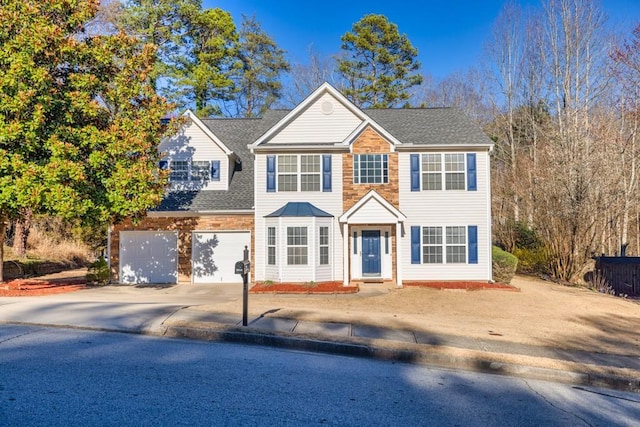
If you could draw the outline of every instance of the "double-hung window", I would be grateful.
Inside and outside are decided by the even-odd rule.
[[[443,234],[443,227],[435,227],[430,226],[426,227],[422,227],[422,262],[428,264],[441,264],[445,260],[447,264],[460,263],[466,263],[467,244],[466,227],[462,226],[450,226],[444,227],[444,237]]]
[[[192,161],[191,166],[191,181],[208,181],[210,177],[210,161]]]
[[[462,226],[454,226],[452,227],[446,227],[446,263],[466,263],[466,227]]]
[[[278,191],[298,191],[298,156],[294,155],[281,155],[277,157],[277,166],[278,174],[277,178],[278,186]]]
[[[329,265],[329,227],[321,226],[319,229],[319,265]]]
[[[353,164],[354,182],[356,184],[381,184],[389,182],[388,163],[388,154],[356,154],[353,157],[354,166]]]
[[[220,161],[218,160],[211,161],[207,160],[202,161],[196,160],[172,160],[171,162],[165,161],[161,162],[166,169],[168,165],[170,169],[169,182],[182,182],[193,181],[206,182],[211,180],[216,181],[220,181]]]
[[[465,153],[450,153],[444,155],[445,163],[445,190],[465,190]]]
[[[320,191],[321,183],[321,159],[320,155],[277,155],[277,187],[279,192],[294,191]]]
[[[189,176],[189,166],[188,161],[171,161],[170,172],[170,178],[169,176],[171,182],[178,182],[187,181]]]
[[[308,265],[308,248],[307,227],[287,227],[287,265]]]
[[[321,179],[320,155],[300,155],[301,176],[300,174],[301,191],[320,191]]]
[[[422,181],[422,190],[430,191],[443,189],[448,190],[466,190],[465,161],[465,153],[447,153],[443,154],[437,153],[424,153],[421,157]]]
[[[267,265],[276,265],[276,227],[267,227]]]
[[[442,227],[423,227],[422,231],[423,245],[423,263],[436,264],[443,262],[442,231]]]

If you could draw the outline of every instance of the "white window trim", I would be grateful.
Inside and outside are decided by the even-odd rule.
[[[276,172],[275,176],[276,182],[275,184],[277,192],[289,193],[298,192],[303,192],[307,193],[320,192],[322,191],[322,158],[320,154],[281,154],[276,156]],[[279,159],[282,157],[296,157],[296,172],[281,172],[279,166]],[[302,157],[304,156],[313,157],[317,159],[318,163],[318,172],[302,172]],[[313,190],[302,190],[302,175],[314,175],[318,177],[318,188]],[[296,190],[281,190],[279,183],[280,183],[279,176],[291,176],[296,175]]]
[[[327,266],[331,265],[331,249],[330,251],[331,243],[331,231],[329,225],[322,225],[318,227],[318,266]],[[321,259],[322,255],[322,248],[327,248],[327,263],[323,264]],[[321,229],[326,228],[326,237],[327,241],[326,244],[323,244],[322,241]]]
[[[465,153],[455,153],[440,152],[436,153],[421,153],[419,158],[420,182],[420,190],[430,192],[444,191],[451,192],[459,192],[466,191],[467,175],[467,157]],[[435,154],[440,155],[440,171],[435,172],[423,170],[423,158],[429,154]],[[446,171],[446,155],[461,155],[463,160],[462,163],[462,171]],[[441,177],[441,188],[436,190],[424,189],[424,176],[428,174],[435,174],[439,173]],[[463,174],[463,188],[459,189],[446,189],[446,180],[447,174]]]
[[[267,245],[266,258],[266,265],[271,266],[277,266],[278,264],[277,242],[277,238],[278,228],[275,226],[267,226],[266,241]],[[271,249],[273,249],[274,255],[274,262],[270,264],[269,251]],[[273,232],[273,244],[270,244],[269,239],[269,232],[272,228]]]
[[[388,153],[362,153],[358,154],[353,154],[353,184],[378,185],[387,184],[390,182],[389,171],[389,157]],[[356,159],[362,156],[381,156],[381,182],[361,182],[360,169],[361,162],[358,159],[358,167],[356,167]],[[386,162],[386,174],[384,166]]]
[[[286,253],[286,265],[290,266],[294,266],[309,265],[309,231],[307,226],[286,226],[286,240],[287,238],[286,245],[287,250]],[[295,244],[289,244],[289,230],[294,228],[301,229],[306,229],[306,243],[297,245]],[[306,262],[302,263],[290,263],[289,256],[289,248],[306,248]]]
[[[176,159],[168,161],[169,174],[169,182],[178,184],[192,182],[207,182],[211,181],[211,160],[184,160]],[[175,179],[171,177],[171,174],[174,169],[173,168],[175,162],[186,163],[186,170],[187,174],[185,179]],[[194,175],[193,170],[194,172],[193,163],[206,163],[206,177]]]
[[[468,256],[468,227],[461,225],[422,225],[420,228],[420,249],[421,263],[431,265],[465,265],[469,263]],[[442,242],[439,245],[435,244],[426,244],[424,241],[424,229],[428,227],[441,229]],[[424,255],[424,248],[427,247],[441,247],[442,251],[442,262],[438,263],[434,263],[426,262],[426,258]],[[447,240],[447,228],[462,228],[464,231],[464,239],[462,244],[456,243],[449,243]],[[464,262],[448,262],[448,253],[447,249],[451,247],[463,247]]]

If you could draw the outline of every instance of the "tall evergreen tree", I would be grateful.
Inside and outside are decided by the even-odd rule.
[[[359,107],[388,108],[403,104],[411,97],[407,90],[413,86],[421,84],[423,77],[415,72],[420,68],[420,63],[417,59],[417,49],[413,47],[405,34],[400,34],[396,25],[388,21],[385,15],[369,14],[354,24],[351,31],[341,36],[343,55],[337,59],[338,71],[344,79],[343,93]]]
[[[276,42],[266,33],[262,29],[259,22],[255,18],[243,15],[241,28],[239,35],[238,57],[241,65],[236,71],[235,80],[235,93],[231,115],[246,117],[254,117],[261,116],[276,101],[281,97],[282,85],[280,78],[282,74],[290,70],[290,66],[284,56],[286,52],[278,48]]]

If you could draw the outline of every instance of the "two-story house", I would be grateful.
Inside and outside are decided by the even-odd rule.
[[[161,205],[138,224],[124,223],[111,229],[110,258],[114,281],[125,282],[174,283],[179,280],[200,283],[240,282],[241,278],[233,273],[234,262],[241,259],[244,246],[250,247],[253,281],[291,282],[296,283],[338,281],[346,285],[359,281],[391,282],[401,286],[405,282],[440,280],[490,281],[492,277],[489,153],[493,145],[480,128],[456,109],[359,109],[329,84],[323,84],[292,111],[270,111],[261,119],[199,119],[189,112],[181,133],[162,142],[160,148],[165,155],[161,166],[170,168],[170,188]]]

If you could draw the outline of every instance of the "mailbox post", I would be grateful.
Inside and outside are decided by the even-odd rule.
[[[243,326],[247,326],[248,308],[248,277],[250,270],[249,251],[246,245],[243,254],[243,261],[236,262],[235,267],[235,273],[242,275],[243,281],[243,315],[242,322]]]

